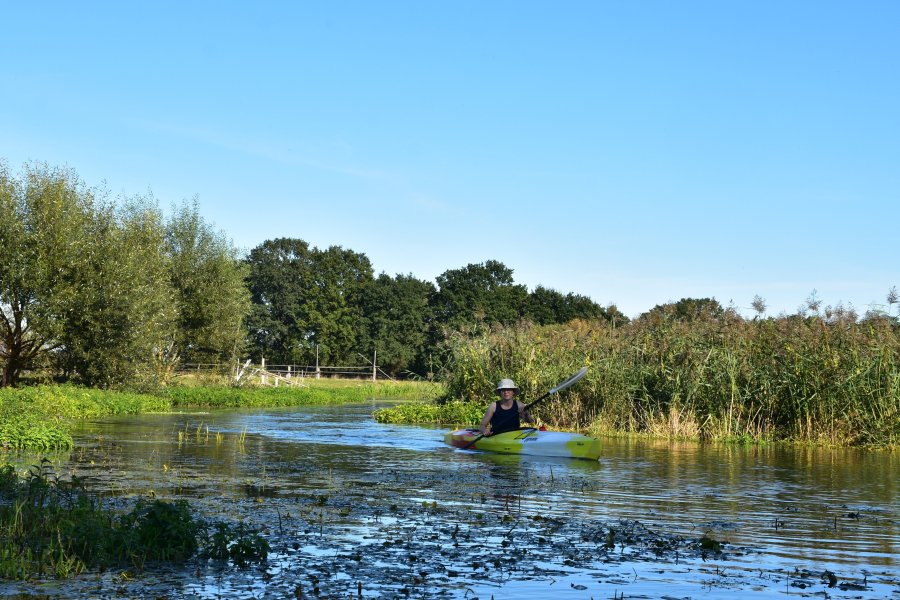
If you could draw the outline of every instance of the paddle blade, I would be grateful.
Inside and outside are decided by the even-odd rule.
[[[548,392],[548,395],[560,391],[569,387],[578,381],[585,376],[588,370],[588,367],[583,367],[569,378],[563,382],[559,384]]]

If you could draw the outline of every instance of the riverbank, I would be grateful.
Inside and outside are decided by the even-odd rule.
[[[84,388],[66,385],[43,385],[21,388],[0,388],[0,447],[18,450],[23,449],[41,451],[70,449],[74,446],[71,433],[73,423],[78,420],[118,415],[164,413],[188,409],[245,408],[267,408],[364,402],[372,398],[425,399],[434,398],[441,394],[443,388],[436,384],[420,382],[329,380],[310,380],[302,386],[262,387],[229,387],[191,384],[170,387],[153,394]]]

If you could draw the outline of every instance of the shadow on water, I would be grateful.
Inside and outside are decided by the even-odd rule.
[[[876,598],[900,597],[896,455],[849,450],[706,446],[693,444],[607,440],[601,462],[516,456],[454,450],[442,444],[443,429],[377,424],[371,419],[372,405],[262,411],[218,411],[206,414],[148,415],[85,423],[77,435],[77,451],[51,457],[59,474],[81,476],[111,501],[125,504],[139,496],[186,498],[203,517],[236,519],[262,528],[273,548],[266,566],[250,568],[199,560],[180,567],[153,567],[140,574],[100,573],[65,581],[2,585],[0,593],[15,597],[281,597],[513,598],[562,597],[744,597],[821,597]],[[21,465],[36,461],[36,456],[18,455]]]

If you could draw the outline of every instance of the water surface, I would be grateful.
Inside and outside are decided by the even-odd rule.
[[[50,457],[62,476],[78,475],[115,503],[150,494],[165,498],[187,498],[204,518],[246,521],[262,528],[274,543],[268,564],[248,569],[206,563],[147,570],[138,582],[109,573],[84,576],[72,581],[3,585],[0,591],[21,597],[140,597],[149,590],[164,597],[284,597],[299,592],[309,597],[357,597],[361,585],[364,597],[539,598],[550,594],[568,598],[716,598],[763,597],[900,598],[897,454],[847,450],[775,448],[606,440],[600,462],[496,455],[452,449],[442,443],[443,429],[377,424],[370,416],[376,404],[346,406],[120,417],[84,423],[76,434],[76,451]],[[721,544],[704,549],[701,538]],[[19,463],[37,459],[19,454]]]

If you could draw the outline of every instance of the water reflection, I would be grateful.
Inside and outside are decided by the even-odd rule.
[[[896,571],[899,563],[897,490],[898,456],[890,453],[806,448],[718,446],[648,441],[606,440],[601,462],[516,456],[454,450],[442,444],[443,429],[377,424],[371,419],[373,404],[257,411],[228,410],[208,413],[119,417],[83,424],[76,435],[77,451],[52,457],[59,473],[80,475],[111,496],[155,495],[192,497],[196,506],[210,516],[236,512],[283,528],[295,518],[299,530],[322,537],[326,528],[349,544],[359,544],[368,534],[346,520],[375,496],[388,507],[365,517],[382,525],[395,518],[400,528],[402,506],[446,507],[466,515],[478,509],[518,519],[558,516],[579,519],[587,531],[593,524],[632,520],[651,530],[697,539],[705,533],[747,552],[734,560],[748,569],[840,571],[858,573]],[[297,508],[311,498],[328,498],[337,489],[349,491],[348,505]],[[36,457],[16,455],[20,465],[36,461]],[[514,596],[518,583],[505,590]]]

